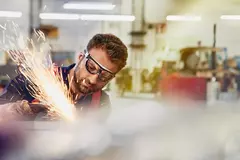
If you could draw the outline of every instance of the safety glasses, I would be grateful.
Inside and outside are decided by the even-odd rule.
[[[115,73],[112,72],[99,63],[91,57],[91,56],[86,49],[85,51],[84,49],[84,52],[86,60],[85,66],[87,70],[90,74],[96,74],[98,75],[98,79],[103,82],[106,82],[110,80],[115,77]]]

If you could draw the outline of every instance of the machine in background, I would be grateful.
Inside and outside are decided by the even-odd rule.
[[[183,63],[182,67],[178,69],[175,73],[167,74],[158,81],[158,94],[161,95],[161,98],[170,97],[179,97],[179,102],[183,98],[208,102],[211,101],[216,101],[219,97],[222,85],[222,81],[225,74],[231,72],[228,68],[226,63],[227,55],[225,48],[201,47],[189,47],[181,49],[181,63]],[[216,58],[212,59],[213,56],[211,56],[213,52],[216,53]],[[165,73],[168,70],[164,70]],[[212,65],[215,64],[215,66]]]

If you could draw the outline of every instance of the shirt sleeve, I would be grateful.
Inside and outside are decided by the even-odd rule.
[[[22,74],[19,74],[19,75],[10,81],[10,82],[4,90],[2,94],[0,96],[1,99],[4,99],[13,102],[15,102],[19,100],[26,100],[30,102],[34,99],[30,94],[28,91],[26,87],[26,80]]]

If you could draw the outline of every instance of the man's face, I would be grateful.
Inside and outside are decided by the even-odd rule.
[[[84,56],[87,54],[83,53],[79,56],[79,61],[74,71],[74,76],[71,82],[70,86],[73,91],[77,94],[89,94],[97,91],[101,89],[113,78],[115,73],[119,70],[117,65],[112,63],[109,58],[107,54],[104,50],[96,48],[94,48],[88,51],[89,55],[90,56]]]

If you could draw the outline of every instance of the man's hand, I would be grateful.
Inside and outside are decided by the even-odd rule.
[[[32,120],[40,113],[46,113],[47,110],[45,106],[40,104],[31,104],[24,100],[22,101],[8,103],[1,105],[0,106],[0,119],[1,121],[12,120]]]
[[[56,112],[54,111],[50,111],[52,112],[48,112],[46,115],[45,117],[44,115],[44,119],[52,121],[56,121],[61,120],[61,116]]]

